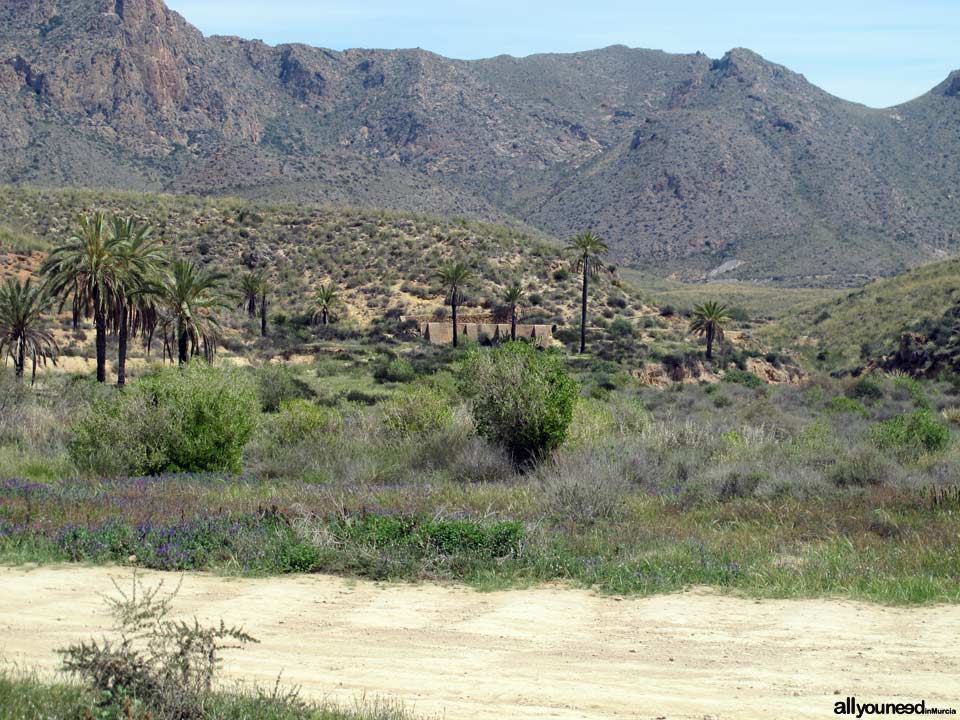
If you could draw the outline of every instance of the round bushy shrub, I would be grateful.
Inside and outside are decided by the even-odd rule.
[[[539,350],[526,343],[512,342],[490,351],[474,351],[465,361],[463,373],[463,389],[472,400],[472,413],[479,434],[507,448],[515,462],[522,465],[537,461],[564,442],[572,419],[579,388],[578,383],[565,372],[560,355]]]
[[[395,436],[404,438],[432,433],[441,430],[451,423],[453,415],[452,410],[447,398],[435,389],[421,385],[402,390],[383,404],[383,414],[384,424],[389,433]]]
[[[71,457],[79,468],[101,475],[150,475],[171,472],[239,472],[242,452],[254,429],[258,410],[256,389],[248,374],[238,369],[214,368],[200,361],[183,368],[167,368],[129,385],[126,390],[99,401],[78,421],[70,447]]]
[[[945,449],[951,439],[948,427],[938,419],[930,410],[922,409],[909,414],[898,416],[870,426],[870,435],[879,449],[890,450],[903,454],[915,454],[923,452],[934,452]]]
[[[308,384],[298,377],[296,373],[288,366],[278,363],[267,363],[253,370],[256,381],[257,393],[263,412],[277,412],[284,401],[302,399],[310,399],[315,395]]]
[[[849,396],[861,400],[878,400],[884,397],[884,392],[883,388],[878,381],[868,375],[859,380],[847,390]]]
[[[634,335],[634,328],[631,322],[622,318],[618,318],[611,323],[608,329],[611,334],[618,337],[629,337]]]
[[[393,359],[386,359],[378,363],[375,367],[373,372],[373,376],[376,381],[382,383],[390,382],[401,383],[405,383],[410,382],[415,379],[416,373],[412,364],[408,361],[402,358],[395,358]]]
[[[268,431],[272,441],[277,446],[284,447],[296,444],[308,438],[338,432],[342,427],[342,419],[339,411],[335,408],[318,406],[306,400],[288,400],[282,402],[278,414],[264,417],[269,419]]]

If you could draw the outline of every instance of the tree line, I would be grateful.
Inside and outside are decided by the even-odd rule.
[[[183,364],[199,354],[211,360],[222,337],[220,314],[236,301],[252,320],[259,314],[261,336],[267,336],[270,280],[264,269],[244,272],[234,290],[226,287],[228,275],[180,258],[171,258],[153,226],[128,217],[112,217],[100,212],[79,217],[67,241],[53,250],[40,266],[41,284],[10,278],[0,288],[0,353],[12,358],[16,377],[22,379],[29,361],[33,381],[37,367],[56,360],[58,350],[55,338],[44,322],[45,315],[70,309],[75,331],[82,319],[92,319],[95,332],[96,375],[98,382],[106,382],[107,342],[109,334],[117,337],[117,386],[125,385],[128,347],[131,338],[142,337],[148,358],[156,336],[162,339],[162,357]],[[563,250],[577,272],[582,274],[579,353],[585,353],[590,280],[606,270],[604,260],[609,251],[606,241],[591,232],[583,232],[570,239]],[[464,290],[474,277],[468,263],[454,259],[436,273],[451,307],[454,347],[459,345],[458,313]],[[723,340],[723,325],[730,319],[725,306],[712,302],[696,306],[689,330],[707,338],[707,358],[712,360],[714,343]],[[329,325],[340,295],[333,285],[324,285],[315,293],[311,321]],[[505,288],[501,299],[510,314],[511,339],[516,341],[518,316],[526,293],[518,283]]]

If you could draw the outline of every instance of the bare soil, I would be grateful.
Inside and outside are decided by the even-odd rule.
[[[703,589],[652,598],[614,598],[559,586],[489,593],[454,586],[377,584],[322,576],[240,579],[188,574],[176,604],[185,614],[242,625],[262,643],[227,655],[226,675],[270,686],[280,672],[285,683],[301,685],[306,696],[347,702],[364,695],[398,699],[418,714],[450,718],[829,718],[835,702],[853,694],[862,702],[927,699],[927,704],[960,708],[960,607],[892,608],[838,600],[760,601],[727,596]],[[57,664],[54,648],[104,630],[108,624],[101,595],[112,592],[111,578],[129,584],[131,571],[122,568],[74,567],[0,568],[0,651],[6,660],[51,671]],[[164,576],[168,585],[176,585],[176,574],[143,573],[148,582]]]

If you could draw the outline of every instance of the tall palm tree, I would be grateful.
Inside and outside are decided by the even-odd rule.
[[[32,360],[31,385],[35,379],[37,363],[45,365],[48,358],[56,362],[57,345],[50,331],[45,327],[42,316],[54,306],[55,300],[46,294],[41,287],[32,286],[30,278],[23,283],[10,278],[0,288],[0,355],[5,351],[13,358],[15,374],[18,381],[22,381],[27,358]]]
[[[339,302],[338,293],[335,287],[331,285],[323,285],[318,290],[314,299],[314,304],[315,308],[312,317],[315,320],[319,316],[324,326],[328,325],[330,314],[333,308]]]
[[[188,261],[175,261],[163,290],[165,314],[160,324],[175,334],[178,353],[178,361],[182,365],[188,362],[190,356],[199,354],[202,346],[209,355],[222,331],[217,314],[228,306],[225,296],[221,293],[222,285],[226,278],[225,274],[200,268]]]
[[[264,275],[262,271],[248,271],[241,276],[239,287],[240,307],[246,307],[248,316],[251,319],[256,317],[258,301],[262,293],[261,289],[265,281]]]
[[[117,383],[121,388],[125,385],[128,336],[144,329],[149,322],[147,315],[155,310],[154,298],[159,291],[159,274],[165,258],[159,239],[153,236],[153,228],[134,219],[117,217],[113,219],[111,241],[118,259],[116,305],[113,309],[113,325],[118,331],[118,350]]]
[[[520,285],[514,284],[507,288],[503,296],[504,302],[510,311],[511,325],[511,341],[516,341],[517,337],[517,328],[518,308],[524,297],[525,293]]]
[[[106,340],[112,317],[111,310],[117,307],[118,273],[121,262],[115,242],[108,231],[106,217],[102,212],[89,216],[80,215],[77,222],[77,230],[65,244],[54,249],[42,265],[41,272],[47,277],[45,289],[49,295],[60,298],[60,310],[71,299],[75,327],[80,316],[93,317],[96,335],[97,382],[106,382]]]
[[[453,330],[453,346],[458,348],[458,325],[457,320],[458,306],[462,298],[462,288],[472,279],[473,273],[464,262],[452,261],[445,265],[438,271],[437,276],[449,297],[451,306]]]
[[[575,272],[583,272],[581,307],[581,321],[580,354],[584,353],[586,346],[586,333],[588,298],[588,281],[589,277],[598,275],[604,268],[603,259],[610,250],[603,239],[590,232],[582,232],[569,240],[564,251],[575,259]]]
[[[713,346],[715,341],[720,342],[724,341],[724,326],[730,319],[727,306],[714,301],[709,301],[703,304],[695,306],[690,326],[690,330],[700,336],[706,336],[707,348],[706,356],[708,360],[713,360]]]

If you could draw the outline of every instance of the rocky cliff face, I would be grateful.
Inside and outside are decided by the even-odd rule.
[[[615,47],[585,53],[461,62],[420,51],[331,51],[298,45],[275,47],[236,38],[206,37],[158,0],[0,0],[0,181],[111,186],[379,206],[524,222],[562,236],[588,226],[610,238],[618,260],[696,275],[724,266],[736,277],[834,283],[891,272],[959,246],[960,209],[952,190],[960,181],[960,83],[956,73],[922,99],[890,110],[872,110],[831,97],[789,70],[739,48],[718,59]]]

